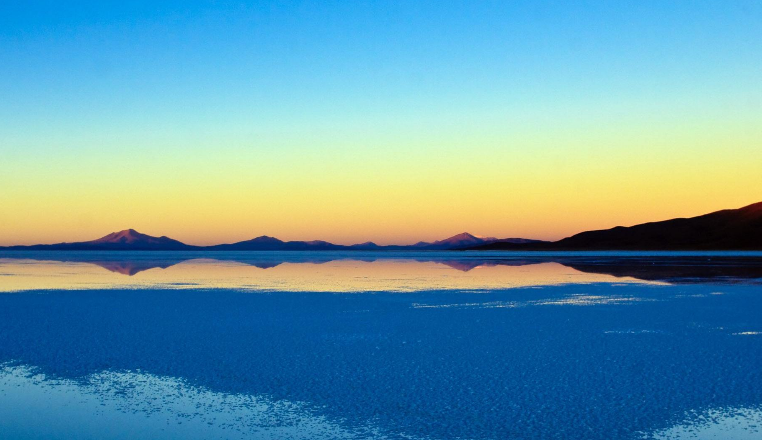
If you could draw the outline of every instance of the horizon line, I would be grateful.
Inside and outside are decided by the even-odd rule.
[[[445,238],[432,241],[419,240],[409,244],[379,244],[372,240],[367,240],[349,244],[336,243],[321,239],[305,240],[284,240],[271,235],[264,234],[243,240],[204,245],[190,244],[165,235],[151,235],[140,232],[133,228],[128,228],[111,232],[97,238],[81,241],[65,241],[53,243],[18,244],[0,245],[0,248],[42,246],[50,246],[68,244],[88,243],[104,239],[110,236],[131,232],[153,238],[160,239],[164,238],[178,242],[185,246],[203,248],[235,244],[262,238],[271,238],[286,243],[292,242],[301,243],[324,242],[331,245],[348,247],[366,244],[371,244],[381,247],[409,247],[424,243],[433,244],[449,240],[462,235],[467,235],[482,240],[495,242],[509,240],[528,240],[542,242],[554,243],[581,233],[595,231],[609,230],[614,228],[627,227],[672,220],[696,218],[725,211],[733,211],[745,209],[757,205],[762,207],[762,201],[735,208],[726,208],[691,217],[675,217],[667,219],[651,221],[628,226],[617,225],[608,228],[580,231],[565,237],[554,240],[548,240],[514,236],[501,238],[494,236],[472,234],[466,231],[454,234]]]

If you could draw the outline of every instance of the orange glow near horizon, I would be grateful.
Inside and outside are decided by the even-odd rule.
[[[567,207],[561,216],[552,209],[538,207],[534,213],[518,213],[514,216],[500,214],[488,219],[465,219],[461,222],[438,223],[433,219],[439,217],[412,212],[404,219],[381,219],[376,216],[377,223],[366,217],[367,224],[356,226],[363,221],[359,216],[352,221],[320,222],[301,224],[297,221],[278,221],[272,218],[259,218],[260,227],[247,228],[243,219],[231,219],[230,223],[221,218],[210,220],[209,226],[187,222],[173,224],[169,221],[146,221],[136,218],[132,221],[114,222],[112,227],[103,225],[81,226],[77,225],[53,227],[42,224],[37,228],[29,226],[15,231],[3,227],[0,245],[45,244],[93,240],[119,230],[132,228],[142,233],[157,236],[165,235],[191,245],[209,245],[247,240],[262,235],[273,236],[285,241],[294,240],[324,240],[338,244],[352,244],[372,241],[378,244],[411,244],[421,241],[433,241],[443,239],[461,232],[469,232],[478,236],[492,236],[500,238],[516,237],[549,240],[557,240],[586,230],[603,229],[679,217],[690,217],[728,208],[738,208],[750,203],[742,202],[732,206],[721,206],[704,203],[691,206],[651,206],[647,209],[616,210],[611,208],[595,210],[596,215],[588,215],[579,208]],[[391,229],[384,229],[384,224]]]
[[[53,289],[77,290],[82,289],[162,288],[181,289],[227,288],[249,290],[284,291],[343,292],[381,291],[410,292],[425,290],[468,290],[501,289],[534,286],[548,286],[572,283],[588,283],[603,282],[660,284],[627,277],[581,272],[558,263],[550,262],[514,266],[492,265],[479,266],[467,271],[459,270],[439,262],[389,259],[370,262],[354,260],[337,260],[321,263],[284,263],[265,269],[239,262],[198,259],[189,260],[164,268],[153,268],[128,276],[98,263],[63,262],[0,258],[0,270],[16,274],[0,287],[0,293],[30,290]]]
[[[274,133],[257,143],[236,138],[225,140],[230,146],[218,149],[218,141],[206,139],[159,143],[153,147],[129,148],[141,139],[113,139],[112,149],[81,148],[74,154],[56,148],[18,156],[0,163],[0,245],[50,243],[92,240],[129,227],[148,235],[165,235],[190,244],[203,245],[235,242],[266,234],[285,240],[327,240],[341,245],[369,241],[381,244],[403,244],[442,239],[462,232],[502,238],[515,237],[554,240],[587,230],[700,215],[722,209],[739,208],[762,200],[762,180],[760,176],[762,125],[748,115],[716,112],[702,118],[640,121],[624,117],[613,120],[599,115],[585,121],[543,121],[514,119],[506,129],[496,120],[433,130],[399,127],[390,135],[382,124],[367,133],[328,134],[321,140],[309,140],[306,133]]]
[[[762,202],[762,72],[760,9],[732,4],[700,8],[671,2],[537,6],[534,2],[433,2],[412,7],[404,2],[350,2],[271,7],[188,6],[192,12],[151,4],[103,15],[58,1],[43,11],[21,5],[6,12],[0,43],[0,246],[89,241],[126,228],[195,245],[231,243],[266,235],[285,240],[326,240],[340,245],[371,241],[384,245],[434,241],[464,232],[482,236],[555,240],[581,232],[703,214]]]
[[[535,130],[484,136],[474,130],[448,136],[409,133],[410,140],[393,146],[394,139],[376,139],[377,148],[353,148],[364,139],[362,135],[332,147],[318,145],[306,150],[274,150],[269,153],[239,145],[220,150],[204,144],[184,152],[176,148],[96,150],[76,155],[51,150],[40,156],[24,156],[0,165],[0,245],[87,241],[130,227],[148,235],[165,235],[190,244],[203,245],[235,242],[266,234],[285,240],[327,240],[341,245],[369,241],[381,244],[403,244],[441,239],[466,231],[476,235],[554,240],[587,230],[699,215],[722,209],[737,208],[762,200],[762,179],[759,174],[762,152],[755,140],[762,138],[762,126],[729,122],[724,127],[719,120],[701,129],[696,124],[641,133],[628,123],[584,133],[577,127],[555,127],[541,137]],[[715,147],[725,142],[734,146],[724,151]],[[110,162],[129,163],[112,170]]]

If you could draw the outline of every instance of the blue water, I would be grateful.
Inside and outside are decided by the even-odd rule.
[[[237,288],[160,288],[150,284],[127,288],[87,288],[88,276],[78,288],[17,289],[0,294],[0,438],[335,438],[514,439],[760,438],[762,397],[762,268],[756,255],[564,255],[560,257],[430,255],[409,260],[393,255],[401,278],[438,276],[481,277],[479,270],[522,270],[538,278],[514,288],[380,290],[364,291],[340,289],[361,273],[378,277],[374,268],[390,256],[379,255],[345,273],[351,255],[315,264],[316,255],[289,255],[289,271],[335,277],[336,291],[257,290]],[[77,255],[52,262],[47,254],[44,260],[0,258],[0,285],[23,265],[52,264],[61,269],[34,276],[60,277],[85,265],[99,275],[136,278],[157,270],[169,274],[178,257],[130,275],[109,271]],[[274,255],[238,257],[239,261],[279,260]],[[247,267],[256,275],[281,266]],[[150,258],[133,256],[120,269]],[[599,276],[575,283],[574,274]],[[225,258],[204,264],[228,264]]]

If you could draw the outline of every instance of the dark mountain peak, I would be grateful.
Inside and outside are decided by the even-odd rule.
[[[367,242],[355,244],[348,246],[349,249],[358,250],[364,250],[369,251],[382,249],[383,247],[378,245],[375,243],[371,241],[367,241]],[[391,247],[394,248],[394,246]]]
[[[432,242],[418,242],[410,247],[434,250],[442,250],[455,249],[480,245],[494,242],[498,239],[491,237],[479,237],[467,232],[462,232],[464,233],[457,234],[445,239]]]
[[[471,234],[467,232],[462,232],[464,233],[457,234],[444,240],[441,241],[445,242],[452,241],[473,240],[478,240],[478,238],[472,234]]]
[[[286,244],[287,243],[274,237],[263,235],[247,240],[229,244],[224,244],[207,247],[206,249],[213,250],[234,250],[238,251],[255,250],[265,250],[270,251],[283,249]]]
[[[740,212],[748,215],[761,216],[762,216],[762,202],[757,202],[759,203],[752,204],[739,209],[737,210]]]
[[[102,244],[120,244],[124,245],[137,244],[150,244],[173,243],[180,243],[165,236],[160,237],[156,237],[140,233],[133,229],[127,229],[120,231],[111,233],[99,239],[87,242],[95,245]]]
[[[755,250],[762,249],[762,203],[756,203],[742,208],[722,210],[690,218],[677,218],[669,220],[645,223],[628,227],[618,227],[605,230],[583,232],[553,243],[552,246],[566,249],[661,250]]]
[[[114,232],[92,241],[43,245],[0,247],[11,250],[201,250],[270,251],[293,250],[369,250],[374,249],[397,250],[460,250],[464,249],[493,250],[762,250],[762,201],[736,209],[726,209],[698,216],[645,223],[628,227],[620,226],[609,229],[583,232],[555,242],[547,242],[518,238],[508,238],[478,237],[466,231],[436,242],[419,242],[413,245],[378,246],[373,241],[347,246],[333,244],[322,240],[285,242],[274,237],[263,235],[249,240],[236,243],[202,247],[188,245],[165,236],[155,237],[130,229]],[[118,268],[130,274],[133,268]]]
[[[311,241],[292,241],[285,243],[288,249],[295,250],[334,250],[345,249],[349,247],[334,244],[330,242],[322,240],[313,240]]]
[[[367,242],[360,243],[352,245],[352,247],[379,247],[377,244],[371,241],[367,241]]]
[[[302,243],[306,243],[304,244],[311,246],[320,246],[333,245],[332,243],[322,240],[314,240],[310,241],[306,241]]]
[[[455,235],[446,239],[434,242],[435,245],[444,244],[462,245],[471,244],[483,243],[497,241],[497,239],[493,237],[478,237],[474,235],[467,232],[463,232]]]
[[[123,251],[146,250],[185,250],[198,249],[197,247],[187,245],[179,241],[164,236],[156,237],[140,233],[133,229],[128,229],[111,233],[98,239],[84,242],[62,243],[46,245],[16,246],[7,249],[39,250],[114,250]]]
[[[278,239],[277,238],[265,235],[261,235],[263,236],[259,236],[245,242],[254,243],[274,243],[272,244],[279,243],[283,243],[283,241]]]

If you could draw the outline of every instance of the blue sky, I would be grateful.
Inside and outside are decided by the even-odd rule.
[[[0,152],[6,163],[0,166],[0,181],[8,190],[3,201],[14,213],[0,216],[0,225],[11,230],[40,229],[51,212],[41,208],[55,193],[72,207],[49,237],[71,230],[112,229],[122,224],[106,214],[109,193],[129,197],[146,229],[175,228],[181,213],[209,201],[186,197],[209,188],[239,197],[209,221],[209,229],[230,221],[229,238],[252,235],[243,225],[254,223],[274,199],[285,200],[280,214],[252,228],[285,235],[331,235],[329,225],[352,213],[359,221],[334,238],[413,239],[429,230],[434,234],[478,228],[485,235],[533,234],[542,238],[560,237],[579,228],[625,223],[755,201],[762,188],[753,178],[749,160],[760,160],[758,123],[762,114],[762,3],[750,1],[484,2],[318,2],[7,2],[0,6]],[[323,228],[270,230],[303,213],[296,206],[305,201],[284,196],[301,193],[323,212]],[[529,206],[540,216],[567,199],[576,221],[536,229],[537,218],[515,212]],[[159,203],[141,204],[139,195],[159,200],[148,186],[187,198],[152,221],[142,220]],[[635,198],[636,210],[619,215],[619,204],[600,214],[599,222],[581,220],[598,206],[610,205],[619,191]],[[448,213],[448,197],[495,218],[491,223]],[[347,200],[365,194],[393,204],[388,216]],[[264,192],[247,215],[236,217],[232,212],[254,191]],[[407,225],[403,218],[437,217],[439,225],[421,230]],[[727,183],[698,190],[695,183],[708,174]],[[190,240],[213,240],[191,227],[176,230]],[[665,180],[664,193],[655,195],[648,181]],[[0,241],[32,240],[30,231]],[[485,209],[496,202],[511,207],[499,212]],[[349,194],[348,185],[364,189],[364,194]]]

